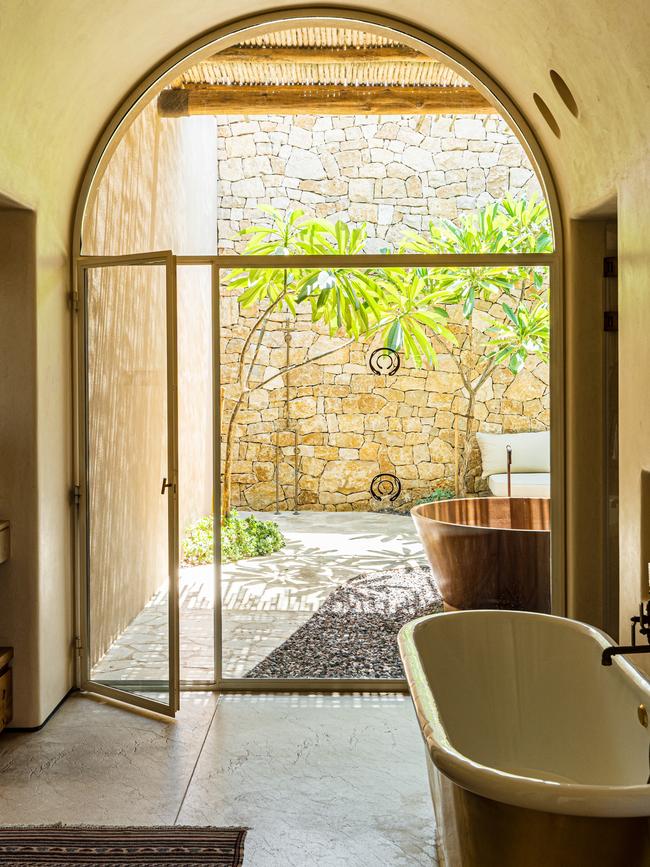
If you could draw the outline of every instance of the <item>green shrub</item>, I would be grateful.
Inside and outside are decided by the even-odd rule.
[[[446,487],[441,487],[436,489],[426,496],[417,500],[414,505],[419,505],[437,501],[451,499],[455,497],[455,493],[454,490]]]
[[[230,562],[273,553],[284,547],[286,542],[277,524],[273,521],[263,521],[251,516],[242,519],[234,510],[227,516],[221,529],[221,540],[222,562]],[[198,520],[188,528],[182,542],[182,556],[184,565],[205,565],[213,562],[213,516],[209,515]]]

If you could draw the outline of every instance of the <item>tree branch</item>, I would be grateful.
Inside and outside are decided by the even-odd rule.
[[[268,317],[263,323],[259,331],[259,334],[256,346],[251,360],[248,369],[245,379],[245,388],[249,390],[252,373],[261,349],[263,339],[267,329],[268,323]]]
[[[461,363],[453,352],[453,347],[448,346],[446,342],[438,335],[433,335],[434,338],[445,351],[445,354],[448,354],[457,371],[460,376],[464,386],[469,393],[472,389],[471,383],[468,379]],[[459,345],[458,350],[459,354],[463,349]]]
[[[241,351],[239,369],[239,381],[243,382],[244,378],[243,373],[246,353],[253,339],[255,333],[258,328],[265,320],[286,295],[286,291],[283,291],[274,302],[271,303],[261,314],[255,322],[249,332],[245,340]]]

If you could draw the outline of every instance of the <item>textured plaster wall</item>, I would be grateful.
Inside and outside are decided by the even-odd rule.
[[[284,212],[298,208],[308,215],[367,225],[369,251],[398,246],[406,228],[425,230],[436,216],[455,220],[507,195],[542,198],[539,183],[520,143],[500,117],[416,116],[272,117],[220,118],[218,128],[219,250],[241,252],[247,239],[236,237],[241,229],[268,219],[258,207],[269,204]],[[455,486],[456,426],[461,449],[466,433],[466,396],[451,356],[440,353],[438,370],[421,370],[405,361],[393,377],[374,376],[368,365],[370,351],[381,345],[376,339],[370,346],[357,343],[289,375],[289,406],[285,379],[278,379],[254,395],[240,417],[233,466],[234,503],[258,509],[275,509],[275,435],[282,428],[299,432],[300,506],[315,509],[367,509],[374,503],[368,489],[375,474],[391,472],[401,479],[404,503],[429,493],[434,486]],[[542,430],[549,428],[549,366],[533,358],[516,380],[508,370],[497,370],[480,391],[475,413],[480,429],[491,432]],[[233,297],[227,295],[222,307],[222,372],[226,420],[239,393],[239,353],[256,311],[240,311]],[[291,364],[345,342],[329,339],[323,325],[312,326],[308,313],[302,311],[289,333],[289,360]],[[276,315],[267,330],[256,362],[259,376],[265,379],[286,364],[285,319]],[[281,507],[293,505],[294,449],[286,442],[280,463]],[[475,350],[485,339],[485,313],[504,318],[500,305],[479,302],[473,321]],[[475,447],[468,483],[470,489],[483,490],[478,451]],[[451,316],[461,338],[464,333],[460,309]]]
[[[234,12],[204,0],[184,5],[181,16],[177,0],[120,0],[100,7],[82,0],[55,0],[47,5],[33,0],[2,0],[2,90],[0,94],[0,191],[37,212],[36,306],[32,315],[37,351],[35,382],[23,399],[35,401],[35,417],[29,431],[38,440],[30,455],[36,466],[38,574],[33,577],[35,615],[24,623],[36,632],[40,664],[29,662],[25,689],[30,691],[31,709],[27,724],[36,725],[44,719],[72,684],[73,632],[72,538],[68,490],[73,481],[72,448],[69,288],[70,229],[80,178],[98,135],[127,92],[160,61],[185,42],[233,18],[272,10],[272,5],[243,0]],[[630,324],[622,329],[629,375],[640,376],[647,340],[645,324],[650,308],[650,236],[643,228],[643,214],[650,187],[647,171],[650,101],[638,99],[650,78],[649,25],[645,0],[630,0],[622,16],[619,5],[593,0],[569,6],[562,0],[523,6],[519,0],[490,4],[473,0],[442,0],[432,8],[411,0],[394,3],[360,0],[354,5],[371,13],[396,16],[459,46],[505,89],[526,116],[553,169],[566,221],[599,211],[612,214],[620,190],[621,290],[629,293]],[[623,573],[621,594],[629,611],[640,598],[640,496],[636,480],[648,461],[648,429],[639,421],[637,392],[622,397],[622,474],[630,488],[622,505],[623,537],[634,566]],[[580,118],[573,118],[554,89],[548,73],[553,67],[565,77],[579,102]],[[537,112],[532,93],[540,92],[558,119],[563,136],[556,138]],[[590,427],[578,419],[573,433],[579,442],[590,444]],[[578,566],[568,580],[588,586],[594,577]],[[584,479],[597,456],[587,447],[576,455],[585,465]],[[597,389],[601,371],[592,371],[589,386]],[[608,58],[624,59],[615,76]],[[569,488],[566,508],[575,508]],[[594,490],[594,512],[602,508]],[[594,537],[586,537],[585,544],[591,550]]]
[[[650,489],[647,475],[650,470],[650,402],[648,398],[648,372],[650,366],[650,254],[648,247],[650,220],[647,204],[650,197],[650,171],[646,160],[643,165],[638,165],[621,186],[619,196],[619,402],[620,420],[620,559],[621,581],[620,610],[620,637],[627,642],[630,634],[630,617],[638,612],[639,599],[649,599],[648,584],[650,553]]]

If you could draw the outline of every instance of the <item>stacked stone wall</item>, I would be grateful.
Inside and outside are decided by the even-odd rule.
[[[242,252],[245,242],[236,232],[265,220],[258,207],[267,203],[285,212],[299,207],[309,215],[367,224],[370,251],[397,245],[405,228],[425,229],[431,219],[442,216],[453,220],[507,194],[541,196],[539,185],[521,146],[502,120],[496,117],[307,117],[221,118],[218,130],[218,245],[221,252]],[[393,472],[402,482],[404,502],[425,495],[436,486],[454,486],[456,446],[464,440],[466,397],[452,359],[441,353],[436,370],[420,370],[405,362],[394,377],[373,375],[368,364],[370,350],[380,344],[354,344],[291,373],[287,400],[286,381],[281,377],[252,394],[249,404],[239,415],[233,463],[234,503],[244,508],[275,509],[275,440],[279,438],[280,509],[293,507],[294,437],[285,430],[298,432],[299,504],[301,508],[336,510],[367,509],[375,505],[368,488],[377,473]],[[519,377],[499,368],[482,388],[475,411],[481,429],[495,432],[541,430],[549,428],[549,366],[531,359]],[[345,342],[328,336],[324,327],[311,325],[307,311],[288,324],[282,315],[273,316],[261,347],[252,379],[259,382],[285,366],[288,334],[290,362],[295,363]],[[256,311],[240,311],[235,298],[226,291],[222,306],[222,352],[223,414],[226,422],[239,392],[239,360],[243,344]],[[483,489],[477,452],[469,470],[474,488]],[[482,312],[490,312],[490,305],[480,302],[474,322],[480,340]],[[457,310],[452,318],[462,327],[462,314]]]

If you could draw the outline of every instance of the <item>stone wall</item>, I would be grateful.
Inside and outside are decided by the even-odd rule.
[[[504,195],[541,195],[538,183],[522,148],[503,121],[495,117],[390,117],[314,117],[220,118],[218,130],[218,246],[222,252],[242,252],[245,241],[235,235],[240,229],[265,220],[258,207],[268,203],[284,211],[299,207],[310,215],[367,224],[371,251],[397,244],[405,227],[424,229],[432,217],[444,216],[452,220]],[[463,447],[465,394],[451,357],[441,354],[436,370],[419,370],[404,361],[396,376],[373,375],[367,362],[373,346],[354,344],[292,373],[288,387],[282,377],[252,395],[250,405],[239,414],[233,469],[234,504],[264,510],[275,508],[275,440],[279,435],[280,508],[293,508],[293,436],[284,429],[298,432],[299,503],[302,508],[347,510],[373,507],[369,486],[375,474],[389,472],[401,478],[403,502],[422,496],[438,485],[453,486],[456,443]],[[508,370],[497,370],[481,391],[475,414],[483,431],[545,430],[549,425],[548,366],[531,360],[516,380]],[[241,310],[227,291],[222,302],[222,355],[223,411],[226,424],[239,391],[238,367],[241,349],[256,312]],[[313,326],[306,311],[288,328],[290,362],[295,363],[346,341],[329,337],[322,326]],[[254,374],[257,382],[279,370],[286,363],[286,318],[276,314],[265,336]],[[473,324],[475,340],[482,340],[482,311],[490,306],[479,302]],[[476,451],[470,474],[477,491],[484,487]],[[455,311],[455,326],[462,328],[462,315]]]
[[[235,234],[242,228],[259,221],[258,205],[270,204],[283,211],[300,208],[315,216],[368,224],[371,251],[399,241],[403,227],[424,228],[433,216],[453,219],[509,193],[541,196],[539,185],[521,144],[498,116],[315,116],[247,118],[219,117],[217,161],[219,177],[218,248],[224,252],[242,251],[243,243]]]
[[[370,348],[357,343],[291,373],[288,402],[284,378],[252,394],[249,406],[240,413],[233,468],[234,504],[261,510],[275,509],[275,446],[277,431],[298,431],[299,502],[302,508],[367,509],[374,504],[369,492],[370,483],[377,473],[396,473],[403,487],[402,503],[425,495],[438,486],[454,486],[456,424],[459,430],[459,445],[464,442],[465,420],[461,414],[466,402],[460,379],[449,356],[441,353],[437,370],[421,370],[404,362],[395,376],[373,375],[368,364]],[[494,432],[544,430],[549,426],[548,365],[531,360],[516,379],[507,369],[498,369],[482,389],[475,411],[482,430]],[[223,298],[222,379],[224,386],[224,417],[227,422],[240,389],[236,369],[243,340],[254,316],[239,316],[235,298]],[[308,315],[302,314],[289,330],[291,364],[345,342],[339,338],[331,339],[310,323]],[[258,378],[267,378],[284,365],[286,353],[284,321],[278,315],[267,333],[258,360]],[[293,435],[280,433],[280,508],[293,508]],[[477,490],[484,489],[476,450],[470,474]]]

